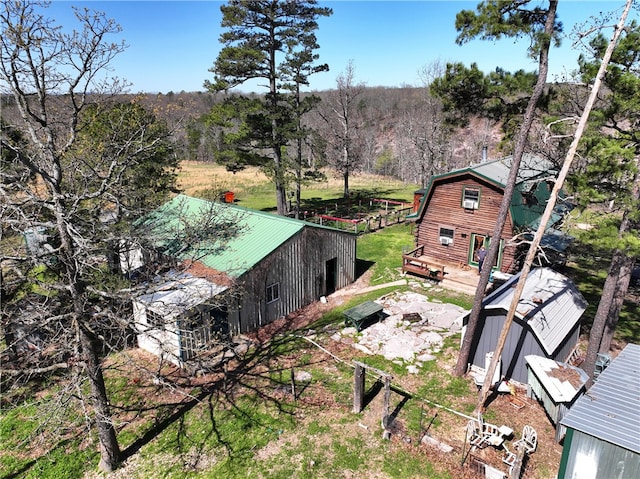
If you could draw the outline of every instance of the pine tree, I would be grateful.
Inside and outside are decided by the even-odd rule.
[[[287,94],[284,85],[289,79],[281,67],[291,61],[291,55],[287,60],[286,55],[296,51],[311,51],[317,47],[314,31],[318,28],[317,17],[331,15],[332,9],[318,7],[316,0],[300,1],[283,1],[279,0],[257,1],[232,0],[220,7],[223,15],[222,27],[228,29],[219,37],[223,47],[210,71],[214,74],[214,82],[204,82],[211,91],[227,91],[250,80],[266,80],[267,93],[264,97],[250,103],[254,111],[249,115],[242,115],[247,120],[239,125],[242,135],[225,139],[225,145],[229,147],[227,155],[232,157],[234,166],[239,169],[249,157],[260,163],[275,185],[277,210],[279,214],[287,214],[286,190],[288,166],[283,152],[290,139],[296,135],[297,130],[290,104],[286,100]],[[311,65],[318,57],[314,55],[297,56]],[[246,103],[235,98],[228,100],[241,109]],[[244,152],[240,155],[233,155],[234,144]],[[271,151],[271,158],[261,153],[265,148]],[[300,67],[300,71],[314,72],[313,68]],[[257,154],[248,153],[249,149],[258,150]]]
[[[477,13],[470,11],[461,11],[456,18],[456,27],[461,32],[458,37],[458,42],[464,42],[479,36],[483,39],[499,39],[503,37],[518,37],[526,34],[532,37],[532,46],[529,53],[538,56],[539,64],[538,78],[531,95],[516,139],[511,170],[505,185],[504,194],[492,236],[499,239],[505,225],[521,159],[524,153],[530,129],[534,119],[536,106],[543,93],[548,70],[548,56],[551,43],[560,28],[556,21],[557,0],[550,0],[548,9],[543,9],[537,6],[528,11],[525,7],[532,2],[524,1],[514,1],[508,2],[493,0],[480,3],[477,8]],[[455,369],[455,374],[462,375],[466,373],[469,358],[482,306],[482,302],[492,268],[485,268],[481,273],[467,328]],[[485,260],[485,264],[494,264],[498,255],[499,241],[492,241]]]
[[[635,260],[640,253],[640,242],[638,235],[640,219],[640,140],[637,133],[640,126],[640,77],[638,73],[640,65],[640,26],[634,20],[624,31],[612,55],[603,83],[605,87],[592,114],[590,132],[586,139],[583,155],[587,159],[570,180],[581,208],[596,208],[600,213],[594,220],[595,229],[587,232],[579,237],[583,243],[600,252],[611,252],[612,259],[591,328],[586,358],[583,367],[592,379],[598,352],[608,354],[626,293],[628,289]],[[600,65],[600,58],[607,45],[606,39],[601,34],[590,42],[594,58],[589,59],[582,54],[579,60],[581,79],[587,85],[592,83]]]

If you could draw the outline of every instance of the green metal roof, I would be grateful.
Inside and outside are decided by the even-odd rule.
[[[321,226],[290,218],[222,203],[212,202],[183,195],[179,195],[149,215],[141,222],[141,226],[148,229],[151,241],[168,255],[183,260],[196,259],[206,266],[233,277],[239,277],[254,266],[306,226],[321,227]],[[220,237],[220,231],[225,229],[225,225],[235,227],[235,233]],[[199,242],[190,244],[183,238],[195,237],[199,229],[201,233]]]
[[[473,172],[498,185],[505,187],[513,161],[513,155],[491,161],[481,163],[459,170],[452,172],[468,170]],[[551,163],[538,156],[530,154],[524,154],[521,161],[516,183],[520,184],[529,180],[548,174],[551,169],[553,169]]]

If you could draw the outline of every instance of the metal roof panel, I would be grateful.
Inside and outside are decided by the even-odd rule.
[[[561,424],[573,429],[634,452],[640,454],[640,388],[640,345],[634,344],[628,344],[624,349],[599,376],[597,380],[587,393],[577,400],[566,416],[562,419]]]
[[[183,260],[196,259],[206,266],[233,277],[238,277],[253,267],[272,252],[307,226],[326,229],[348,233],[290,218],[222,203],[216,203],[183,195],[179,195],[142,220],[157,247],[162,246],[168,255]],[[200,241],[195,245],[186,245],[181,243],[186,228],[196,229],[188,223],[197,224],[205,216],[204,225],[214,231],[217,225],[225,223],[233,225],[237,228],[237,232],[226,237],[220,237],[213,233],[211,242]]]
[[[228,287],[219,285],[202,278],[195,277],[187,273],[181,273],[169,272],[167,276],[157,278],[151,286],[154,291],[136,298],[137,302],[144,304],[146,308],[168,319],[176,316],[200,304],[225,291]]]
[[[552,354],[562,343],[569,333],[579,321],[587,306],[586,302],[573,283],[565,276],[549,268],[536,268],[529,273],[520,299],[516,311],[516,317],[527,321],[532,331],[536,336],[548,354]],[[488,309],[500,309],[509,310],[516,285],[520,277],[519,273],[511,278],[503,285],[485,298],[483,306]]]

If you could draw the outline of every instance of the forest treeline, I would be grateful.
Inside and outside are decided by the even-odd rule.
[[[371,87],[363,86],[359,101],[358,112],[362,119],[358,134],[362,147],[358,170],[363,172],[390,176],[409,183],[426,185],[431,175],[470,165],[482,161],[484,147],[488,159],[495,159],[512,154],[513,143],[503,129],[503,119],[496,120],[478,115],[469,115],[464,123],[454,123],[447,118],[440,100],[431,94],[428,87]],[[222,101],[223,95],[209,92],[184,92],[146,93],[120,95],[121,100],[139,102],[165,122],[172,134],[179,159],[215,163],[220,131],[209,123],[208,118],[214,105]],[[306,120],[311,128],[329,135],[317,114],[312,112]],[[320,105],[337,90],[312,91],[320,100]],[[571,90],[573,85],[549,84],[549,90]],[[313,158],[320,168],[331,162],[326,158]],[[256,93],[243,94],[252,97]]]
[[[445,124],[440,105],[436,112],[439,118],[425,112],[425,104],[435,100],[429,96],[428,87],[364,87],[359,103],[359,111],[364,119],[360,134],[364,146],[359,169],[364,172],[392,176],[406,182],[419,184],[428,179],[420,167],[421,156],[426,152],[420,150],[421,145],[428,151],[428,140],[424,131],[430,127],[432,132],[441,127],[443,138],[436,151],[431,151],[441,158],[436,173],[482,161],[483,147],[488,147],[488,158],[496,158],[510,154],[509,147],[503,143],[504,134],[501,130],[501,123],[478,117],[470,117],[468,124],[460,127]],[[217,128],[208,124],[208,118],[214,105],[220,102],[224,95],[207,92],[183,92],[120,94],[113,98],[113,102],[138,103],[167,125],[174,143],[175,153],[180,161],[185,160],[216,162]],[[10,96],[2,96],[3,117],[8,123],[15,112]],[[312,92],[322,100],[336,91]],[[318,127],[320,121],[312,116],[308,121]],[[326,166],[326,160],[319,159],[319,166]]]

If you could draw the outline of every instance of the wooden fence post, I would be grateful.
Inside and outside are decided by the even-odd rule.
[[[389,415],[390,392],[390,387],[391,377],[389,376],[384,376],[384,392],[383,413],[383,417],[388,417]]]
[[[291,387],[292,395],[294,402],[297,401],[296,387],[295,380],[295,376],[294,369],[292,366],[290,373],[291,373],[290,377],[291,381]]]
[[[363,408],[364,396],[365,374],[365,368],[361,365],[356,363],[354,371],[354,392],[353,413],[360,413]]]

